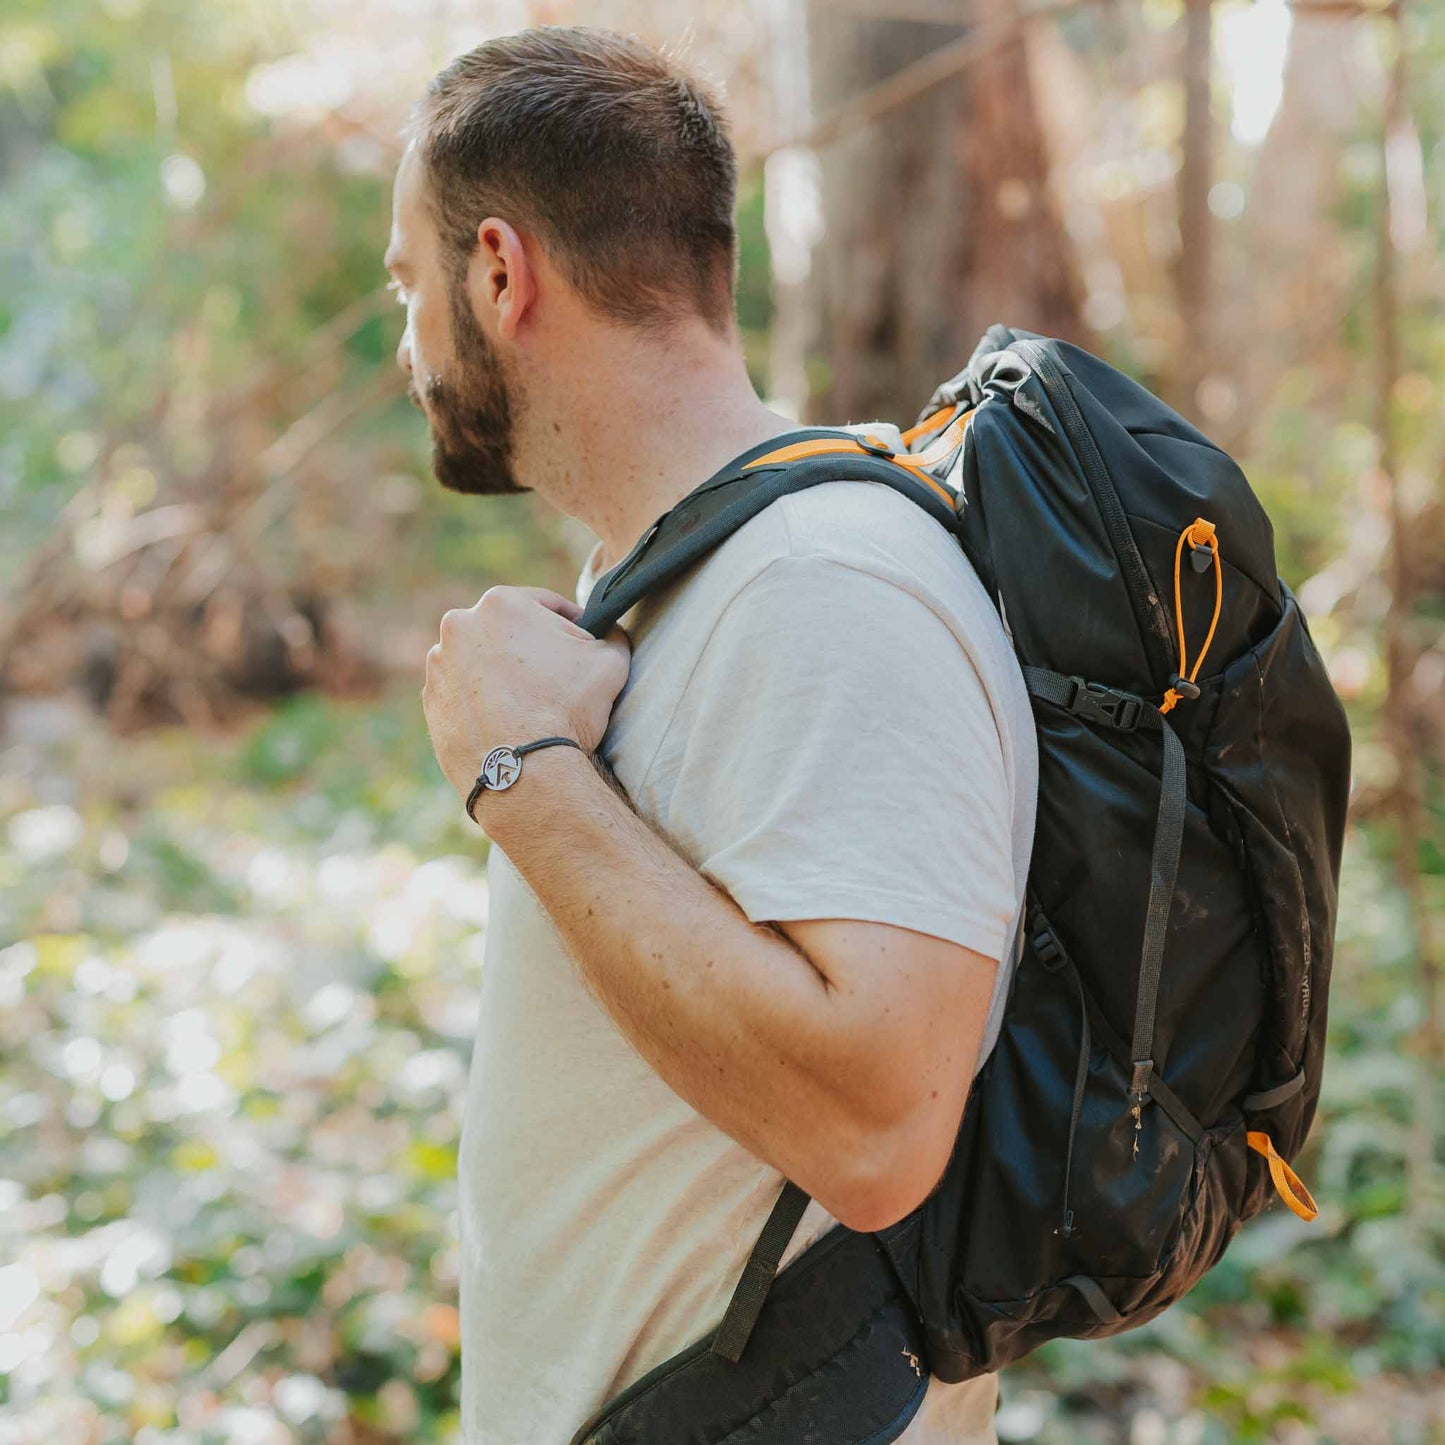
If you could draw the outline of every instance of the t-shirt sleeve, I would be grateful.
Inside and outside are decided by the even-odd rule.
[[[668,762],[677,769],[666,810],[666,827],[704,874],[728,892],[753,922],[844,918],[889,923],[957,942],[998,960],[1004,954],[1015,913],[1012,788],[992,705],[956,618],[951,624],[919,596],[884,578],[830,558],[788,555],[770,563],[729,601],[700,656],[672,725]]]

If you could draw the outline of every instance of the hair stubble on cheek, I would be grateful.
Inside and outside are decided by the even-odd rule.
[[[427,372],[420,394],[413,383],[408,392],[429,418],[433,440],[432,468],[439,482],[450,490],[473,495],[491,495],[528,491],[517,482],[512,467],[517,388],[509,382],[500,358],[472,314],[463,289],[457,287],[451,294],[451,322],[455,352],[454,377]]]

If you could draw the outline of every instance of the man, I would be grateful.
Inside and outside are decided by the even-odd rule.
[[[783,1263],[836,1223],[876,1231],[915,1209],[944,1171],[974,1071],[993,1042],[1017,935],[1037,791],[1033,726],[1023,682],[997,615],[952,537],[913,503],[879,484],[840,481],[777,501],[673,586],[637,607],[605,642],[577,627],[578,605],[539,587],[499,587],[443,619],[422,695],[438,763],[464,799],[490,749],[563,735],[576,743],[530,752],[511,787],[481,792],[472,815],[490,837],[491,912],[462,1153],[463,1433],[470,1445],[564,1445],[599,1404],[715,1326],[785,1177],[813,1196]],[[398,356],[433,432],[435,474],[449,488],[478,495],[532,489],[600,538],[577,584],[579,600],[663,512],[733,456],[790,429],[750,388],[733,319],[735,160],[713,97],[672,63],[633,40],[599,31],[540,29],[485,43],[440,73],[420,105],[396,180],[388,265],[408,312]],[[994,1382],[931,1383],[905,1445],[993,1441]]]

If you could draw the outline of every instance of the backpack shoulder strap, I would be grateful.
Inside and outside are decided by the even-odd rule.
[[[961,446],[969,415],[958,418],[921,452],[894,452],[875,439],[840,430],[804,429],[770,440],[741,454],[657,519],[628,554],[595,583],[578,624],[601,638],[639,600],[679,575],[779,497],[828,481],[864,480],[881,482],[911,498],[951,531],[958,528],[955,494],[932,474]]]

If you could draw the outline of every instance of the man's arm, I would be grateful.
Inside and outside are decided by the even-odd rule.
[[[878,1229],[906,1214],[924,1198],[944,1170],[976,1064],[996,969],[1014,907],[1010,804],[999,735],[980,681],[956,637],[928,606],[881,579],[811,556],[775,560],[732,599],[689,679],[686,708],[675,713],[667,840],[651,829],[576,749],[550,748],[529,755],[515,787],[479,798],[475,815],[537,894],[590,986],[633,1044],[677,1094],[855,1228]],[[595,751],[628,671],[625,633],[600,643],[575,624],[576,604],[537,588],[495,588],[470,610],[448,614],[428,661],[423,701],[439,763],[464,798],[482,757],[491,746],[564,733]]]
[[[534,890],[591,987],[638,1052],[682,1098],[756,1155],[774,1165],[850,1228],[876,1231],[906,1215],[926,1197],[946,1166],[972,1077],[997,964],[973,949],[904,928],[850,920],[813,920],[758,926],[646,824],[577,751],[558,747],[530,756],[519,786],[480,798],[475,816]]]

